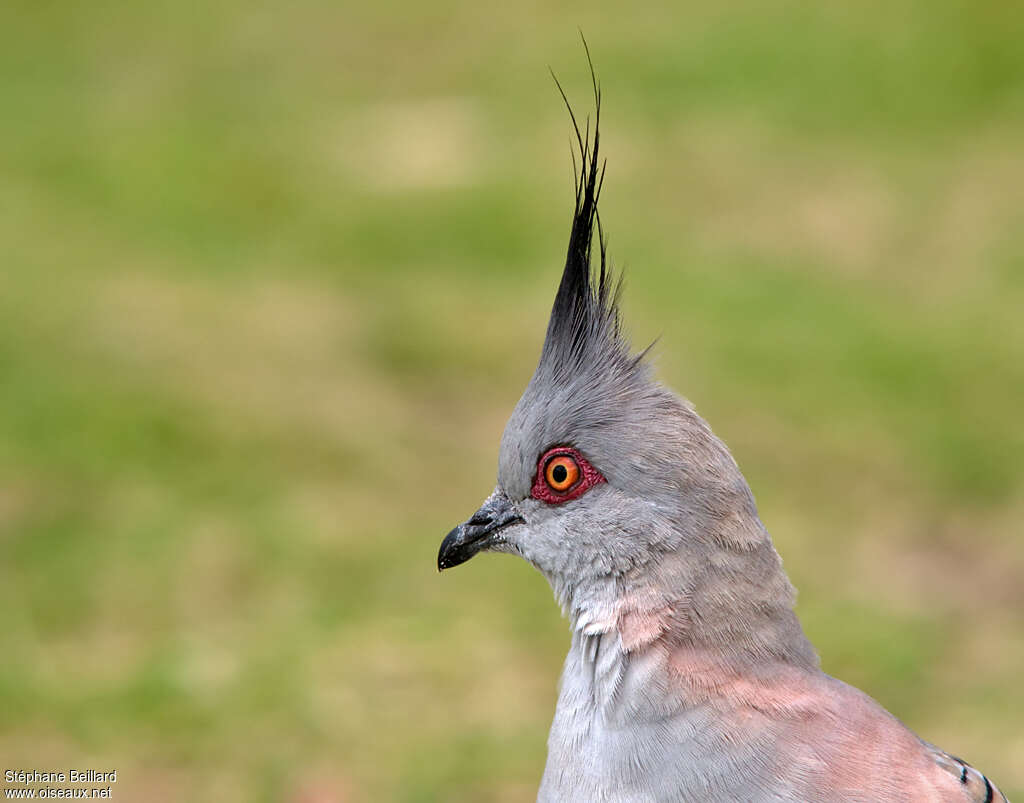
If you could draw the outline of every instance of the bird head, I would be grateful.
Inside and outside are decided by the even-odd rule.
[[[599,159],[600,89],[594,80],[596,108],[593,135],[582,134],[573,116],[581,162],[565,266],[554,302],[538,366],[506,425],[500,447],[497,486],[478,511],[448,534],[439,548],[438,568],[442,570],[464,563],[482,550],[520,554],[546,575],[566,607],[580,588],[598,585],[626,587],[640,578],[648,587],[656,576],[679,571],[681,565],[700,563],[721,540],[767,542],[748,488],[733,459],[692,406],[653,378],[646,351],[633,353],[621,330],[619,308],[621,282],[611,275],[597,208],[605,168]],[[684,562],[663,560],[685,552]]]

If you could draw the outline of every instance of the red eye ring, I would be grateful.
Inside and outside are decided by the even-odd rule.
[[[535,498],[550,504],[562,503],[578,497],[595,485],[606,481],[603,475],[588,462],[575,448],[567,446],[558,446],[546,451],[538,460],[537,471],[531,494]]]

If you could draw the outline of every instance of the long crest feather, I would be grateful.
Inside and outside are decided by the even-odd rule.
[[[575,204],[565,266],[550,318],[542,359],[563,363],[576,363],[596,347],[610,348],[621,356],[628,348],[619,339],[618,301],[621,284],[614,279],[607,263],[607,245],[598,210],[598,203],[604,179],[606,164],[600,156],[601,89],[586,41],[581,34],[591,76],[594,105],[593,134],[589,114],[585,119],[582,129],[566,93],[552,70],[552,76],[569,113],[576,142],[572,151],[575,187]],[[593,242],[596,227],[600,263],[595,271],[592,266]],[[581,160],[578,171],[576,161],[577,152]]]

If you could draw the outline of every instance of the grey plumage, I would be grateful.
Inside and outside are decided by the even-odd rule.
[[[794,594],[747,485],[729,451],[688,402],[656,382],[643,354],[633,354],[619,327],[618,287],[609,270],[596,209],[604,172],[599,157],[600,88],[594,80],[596,110],[592,139],[576,129],[581,160],[567,257],[537,369],[508,421],[500,445],[497,488],[478,513],[446,536],[437,559],[440,569],[459,564],[483,549],[521,554],[547,577],[570,622],[572,632],[539,801],[832,800],[990,800],[1002,797],[984,776],[918,738],[865,694],[823,674],[793,610]],[[553,451],[584,472],[563,494],[552,468]],[[596,227],[600,263],[590,267]]]

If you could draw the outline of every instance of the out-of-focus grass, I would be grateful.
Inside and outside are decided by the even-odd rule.
[[[614,258],[627,266],[626,320],[639,345],[659,335],[660,375],[698,404],[743,466],[801,595],[800,611],[829,671],[865,688],[926,737],[976,762],[1012,795],[1024,795],[1024,637],[1024,430],[1018,417],[1024,393],[1024,21],[1012,3],[866,2],[844,8],[781,3],[486,8],[477,4],[248,4],[222,0],[200,8],[176,3],[5,3],[0,10],[0,643],[0,752],[7,768],[116,767],[118,800],[526,800],[536,789],[566,634],[544,581],[520,561],[487,557],[440,579],[433,568],[439,538],[492,488],[499,432],[536,359],[565,241],[571,198],[567,119],[545,70],[551,63],[582,110],[588,87],[576,26],[587,32],[605,89],[604,144],[609,161],[603,213]]]

